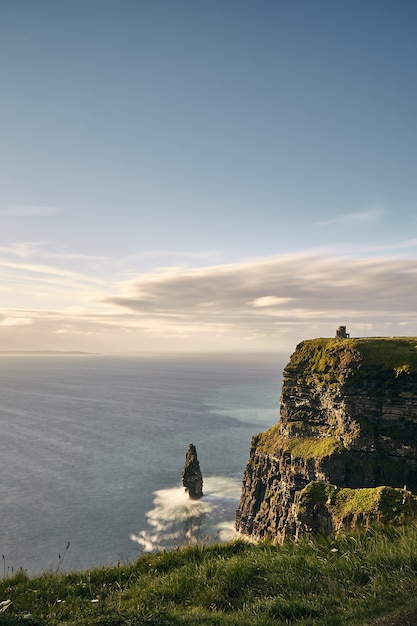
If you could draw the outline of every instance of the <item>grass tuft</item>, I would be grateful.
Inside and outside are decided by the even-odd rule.
[[[331,436],[312,437],[306,436],[289,437],[282,435],[281,423],[278,423],[266,431],[261,433],[257,436],[256,445],[258,450],[266,454],[277,455],[281,453],[289,452],[292,457],[305,459],[314,458],[320,459],[338,452],[343,449],[343,445],[338,438]]]
[[[398,530],[392,528],[336,538],[331,537],[280,546],[269,543],[250,544],[242,541],[212,546],[198,546],[141,557],[136,563],[117,567],[106,567],[80,572],[47,572],[33,579],[21,573],[0,580],[0,598],[12,602],[1,616],[1,625],[13,626],[29,623],[45,626],[138,626],[143,624],[200,625],[206,624],[211,626],[288,624],[334,626],[348,624],[371,624],[372,620],[409,604],[409,599],[417,595],[417,527],[412,525]]]

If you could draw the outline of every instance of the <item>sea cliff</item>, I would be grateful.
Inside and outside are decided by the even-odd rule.
[[[241,534],[255,539],[266,538],[282,541],[311,534],[330,533],[363,525],[401,524],[414,517],[417,510],[417,499],[413,494],[417,492],[417,338],[319,339],[307,340],[298,345],[283,373],[279,422],[269,430],[254,436],[244,476],[242,494],[236,517],[236,529]]]

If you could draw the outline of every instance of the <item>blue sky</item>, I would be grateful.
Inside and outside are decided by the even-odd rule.
[[[104,351],[251,350],[290,351],[298,341],[316,335],[332,336],[337,325],[346,324],[355,335],[396,334],[417,335],[415,280],[417,268],[417,79],[417,4],[409,0],[295,1],[96,0],[63,2],[3,0],[0,6],[1,137],[0,162],[0,349],[67,349]]]

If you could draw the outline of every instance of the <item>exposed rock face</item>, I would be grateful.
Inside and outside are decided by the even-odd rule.
[[[322,482],[311,482],[301,491],[296,514],[296,523],[302,534],[329,534],[360,527],[376,526],[385,524],[396,525],[402,525],[416,518],[417,512],[417,497],[407,490],[385,486],[359,489],[339,488],[337,486]]]
[[[389,518],[386,503],[392,498],[401,514],[395,518],[398,523],[414,515],[414,498],[410,492],[417,492],[417,339],[397,338],[371,339],[319,339],[302,342],[296,349],[284,371],[279,423],[269,430],[254,437],[244,477],[242,495],[236,518],[236,528],[241,534],[257,538],[271,538],[281,541],[314,532],[332,532],[362,523],[383,522]],[[380,493],[373,488],[382,486],[401,488],[401,494],[393,491]],[[342,505],[344,496],[356,504],[351,511]],[[309,486],[311,482],[325,484],[327,491]],[[348,494],[349,489],[359,490],[354,496]]]
[[[186,459],[182,475],[183,484],[186,490],[189,494],[190,499],[196,500],[201,498],[203,495],[203,478],[199,463],[195,446],[190,442],[186,455]]]

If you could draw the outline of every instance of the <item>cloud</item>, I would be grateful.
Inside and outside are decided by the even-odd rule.
[[[279,305],[286,304],[292,301],[291,297],[264,296],[255,299],[251,304],[255,307],[271,307]]]
[[[0,288],[3,302],[8,302],[8,310],[4,309],[0,321],[3,345],[25,349],[72,349],[98,351],[148,350],[167,351],[202,351],[255,350],[290,351],[302,339],[319,336],[333,336],[339,324],[347,325],[352,335],[417,335],[417,308],[415,304],[415,287],[417,276],[417,260],[390,256],[359,258],[334,256],[308,252],[193,269],[180,267],[142,273],[127,282],[95,285],[95,278],[58,268],[20,263],[3,263],[2,270],[6,277]]]
[[[2,319],[0,319],[0,326],[7,327],[20,326],[24,326],[31,325],[32,323],[32,319],[23,317],[5,317]]]
[[[152,259],[170,259],[168,260],[176,259],[178,264],[178,259],[185,261],[188,260],[196,261],[211,262],[215,259],[219,259],[219,251],[212,250],[198,251],[185,251],[157,249],[145,250],[126,257],[125,262],[138,261]]]
[[[299,254],[259,260],[244,263],[193,269],[178,268],[141,275],[124,286],[124,294],[107,298],[107,302],[135,313],[142,322],[151,321],[162,333],[164,328],[181,328],[190,335],[207,331],[225,333],[260,334],[272,337],[283,327],[299,326],[303,329],[318,325],[329,332],[340,323],[369,324],[373,327],[389,322],[398,323],[408,321],[417,324],[417,315],[414,292],[417,275],[417,260],[386,257],[358,259],[336,257],[328,258],[310,254]]]
[[[62,209],[54,207],[49,206],[29,205],[17,205],[15,206],[7,207],[0,210],[0,216],[7,217],[38,217],[49,216],[58,213],[62,211]]]
[[[379,220],[385,212],[385,210],[379,207],[375,207],[361,212],[357,212],[340,215],[330,219],[319,222],[320,225],[330,225],[334,224],[357,225],[374,224],[379,221]]]
[[[48,265],[32,263],[22,263],[0,259],[0,267],[16,270],[27,276],[32,275],[57,277],[61,280],[65,279],[80,283],[91,283],[99,285],[104,285],[104,280],[95,278],[75,272],[71,270],[63,269]]]
[[[0,246],[0,253],[3,255],[14,258],[17,257],[26,259],[38,255],[41,249],[48,242],[42,241],[37,242],[33,241],[34,242],[19,242],[11,244],[7,246]]]

